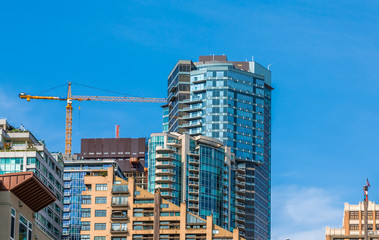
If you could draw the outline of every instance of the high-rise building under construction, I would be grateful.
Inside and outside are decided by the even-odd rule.
[[[236,158],[236,174],[240,169],[244,169],[238,176],[242,178],[245,183],[245,191],[235,191],[235,205],[244,210],[228,221],[235,221],[245,239],[270,239],[270,233],[271,157],[271,90],[271,71],[254,61],[228,61],[226,56],[212,56],[199,56],[199,62],[193,62],[189,60],[179,60],[170,74],[168,80],[168,103],[164,107],[164,117],[163,123],[164,131],[171,132],[187,133],[193,136],[203,135],[221,140],[225,146],[230,147]],[[236,176],[235,181],[239,181]]]

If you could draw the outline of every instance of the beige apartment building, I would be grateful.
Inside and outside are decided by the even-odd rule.
[[[115,176],[113,168],[103,170],[92,171],[89,176],[85,176],[84,182],[87,190],[82,192],[82,220],[81,240],[140,240],[144,239],[153,240],[186,240],[210,240],[214,239],[223,240],[241,240],[244,238],[239,237],[239,231],[237,227],[232,233],[214,224],[212,215],[204,219],[187,212],[185,202],[178,206],[162,199],[159,188],[153,194],[137,186],[132,177],[127,181]]]
[[[1,215],[0,220],[0,239],[13,240],[29,240],[33,239],[44,240],[52,240],[36,223],[35,213],[52,203],[57,199],[54,195],[33,172],[22,172],[18,173],[10,173],[0,175],[0,211]]]
[[[357,205],[352,205],[348,203],[345,203],[344,210],[343,223],[343,227],[339,229],[326,228],[326,240],[364,240],[364,204],[365,203],[361,202]],[[374,202],[369,201],[368,206],[368,235],[370,240],[379,240],[379,206]]]

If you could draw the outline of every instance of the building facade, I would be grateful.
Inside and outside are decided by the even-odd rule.
[[[146,140],[145,138],[104,138],[100,139],[81,139],[81,149],[80,158],[87,160],[112,160],[116,161],[121,169],[127,177],[134,177],[136,181],[140,187],[146,189],[147,187],[147,173],[145,168]]]
[[[182,240],[186,239],[191,240],[210,239],[236,240],[241,239],[236,228],[234,232],[230,232],[214,224],[212,216],[209,216],[205,219],[199,217],[188,212],[184,202],[180,207],[164,200],[158,190],[153,194],[137,186],[132,177],[126,181],[113,175],[114,171],[112,168],[96,172],[92,172],[90,176],[86,176],[84,180],[88,190],[83,192],[83,196],[86,196],[86,200],[82,205],[82,226],[81,239],[86,240],[160,240]]]
[[[113,167],[116,176],[123,178],[125,178],[125,176],[121,170],[117,162],[113,160],[88,160],[78,159],[77,156],[69,156],[65,155],[64,158],[64,197],[63,204],[64,202],[63,215],[63,225],[62,240],[80,240],[80,233],[82,225],[81,222],[82,212],[81,205],[84,200],[82,196],[82,192],[87,190],[84,180],[85,176],[90,175],[93,171],[97,171],[102,169],[106,169]]]
[[[234,202],[235,196],[234,187],[231,180],[235,178],[235,172],[231,170],[235,168],[234,154],[230,153],[230,148],[224,147],[221,141],[204,136],[200,136],[192,137],[187,134],[171,133],[153,133],[149,141],[149,151],[148,156],[149,172],[148,191],[152,193],[159,189],[163,198],[177,205],[183,202],[187,203],[188,211],[203,218],[212,215],[215,223],[220,226],[229,230],[234,228],[237,224],[235,217],[236,210]]]
[[[22,127],[18,129],[15,128],[8,123],[6,119],[0,119],[0,136],[1,140],[0,151],[0,174],[20,172],[33,171],[38,178],[56,195],[56,201],[43,209],[36,214],[36,224],[52,238],[57,240],[61,239],[62,226],[63,196],[63,163],[59,155],[53,156],[46,147],[43,141],[38,141],[32,133]]]
[[[191,135],[202,135],[218,139],[231,149],[236,157],[237,166],[235,170],[237,175],[244,183],[245,195],[236,194],[236,208],[238,205],[245,214],[240,216],[244,218],[245,222],[241,223],[241,234],[248,239],[270,239],[271,205],[270,201],[271,189],[271,89],[271,71],[254,61],[228,61],[226,56],[201,56],[190,70],[190,98],[182,101],[181,115],[177,118],[178,126],[169,127],[168,131],[177,132],[181,127],[183,133],[187,133]],[[239,179],[235,178],[236,183],[232,185],[237,186]],[[168,121],[172,121],[170,114]]]
[[[52,240],[36,223],[35,213],[41,210],[56,200],[54,193],[49,190],[33,172],[20,172],[16,173],[0,174],[0,211],[1,215],[0,222],[0,239],[21,240],[29,240],[33,239],[46,240]]]
[[[326,240],[364,240],[364,220],[365,216],[364,207],[364,202],[360,202],[360,203],[356,205],[352,205],[348,203],[345,203],[344,210],[343,223],[343,227],[339,229],[333,229],[329,227],[326,228]],[[368,232],[369,240],[375,240],[379,239],[379,206],[374,202],[368,201]]]

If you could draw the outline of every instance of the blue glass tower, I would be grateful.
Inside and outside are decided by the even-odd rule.
[[[235,219],[229,219],[239,227],[243,236],[247,239],[270,239],[270,223],[271,155],[271,72],[254,61],[246,62],[227,61],[226,56],[201,56],[199,60],[191,70],[190,99],[183,100],[182,119],[188,122],[181,125],[181,127],[188,130],[182,132],[192,135],[203,135],[221,140],[226,146],[230,147],[235,155],[237,164],[234,170],[233,184],[235,196]]]
[[[160,189],[163,198],[176,204],[183,202],[187,202],[188,211],[204,218],[212,214],[216,224],[226,229],[232,229],[236,226],[229,221],[234,215],[234,206],[232,205],[234,197],[233,192],[230,190],[232,175],[231,169],[235,167],[234,157],[229,148],[225,148],[221,142],[215,139],[202,136],[192,137],[187,134],[169,133],[153,133],[149,141],[149,172],[148,191],[153,193],[156,189]]]

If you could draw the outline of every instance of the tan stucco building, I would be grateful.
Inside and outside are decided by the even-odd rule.
[[[238,228],[230,232],[214,224],[211,215],[204,219],[187,212],[185,202],[178,206],[162,199],[159,189],[153,194],[137,186],[132,177],[127,181],[115,176],[113,168],[95,171],[84,179],[87,190],[82,192],[82,223],[81,236],[83,240],[136,240],[149,239],[153,240],[158,239],[182,240],[186,239],[195,240],[201,239],[208,240],[214,239],[225,240],[240,240]]]
[[[343,223],[343,227],[338,229],[333,229],[326,226],[326,240],[364,240],[364,204],[365,203],[361,202],[356,205],[352,205],[348,203],[345,203],[344,210]],[[368,232],[369,240],[379,240],[379,206],[374,202],[368,201]]]
[[[51,240],[51,238],[36,225],[35,218],[35,213],[47,206],[56,200],[56,198],[52,192],[35,176],[33,172],[22,172],[18,173],[0,174],[0,211],[1,215],[0,220],[0,239],[21,240],[37,239],[40,240]]]

